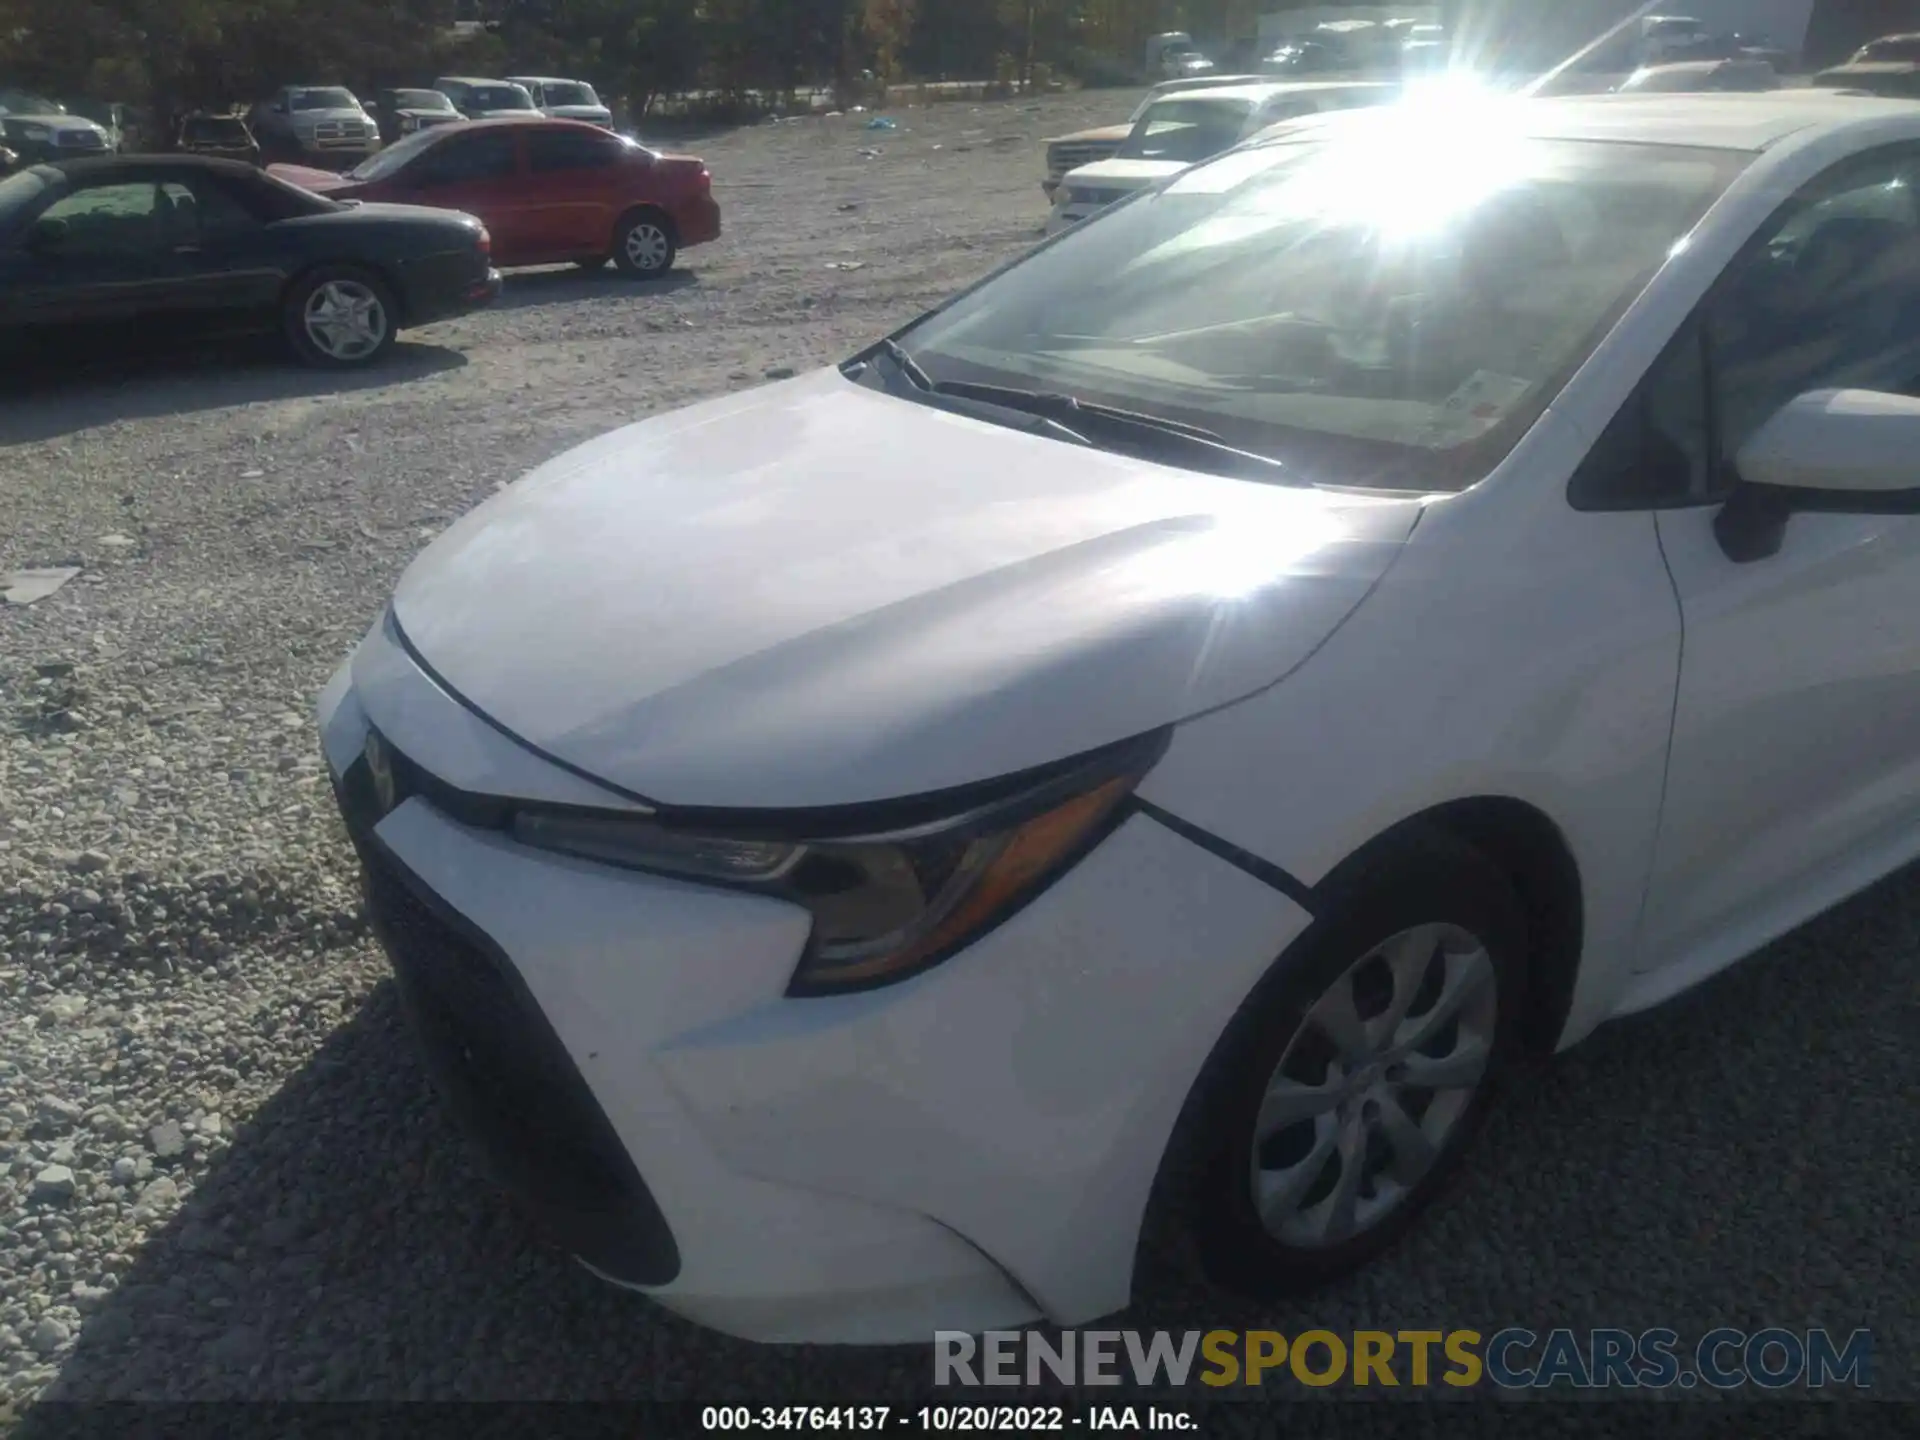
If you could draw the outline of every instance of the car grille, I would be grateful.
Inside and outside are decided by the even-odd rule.
[[[1075,169],[1110,158],[1119,148],[1118,142],[1093,141],[1089,142],[1065,142],[1048,146],[1047,161],[1050,178],[1057,179]]]
[[[456,915],[371,834],[382,810],[368,763],[363,756],[337,782],[339,807],[361,859],[370,921],[391,961],[405,1010],[437,1089],[491,1174],[554,1242],[614,1279],[641,1285],[664,1285],[680,1273],[680,1256],[669,1226],[601,1107],[511,963],[487,937]],[[409,776],[420,769],[401,761]]]
[[[322,146],[333,145],[356,145],[364,142],[373,132],[373,127],[360,122],[327,121],[318,123],[314,131],[315,143]]]
[[[81,150],[100,151],[106,149],[106,141],[99,132],[90,130],[63,130],[56,133],[55,142],[60,148]]]

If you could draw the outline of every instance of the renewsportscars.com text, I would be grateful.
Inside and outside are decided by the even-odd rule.
[[[1536,1389],[1805,1388],[1871,1388],[1872,1336],[1867,1330],[1713,1329],[1690,1341],[1671,1329],[1532,1330],[1511,1326],[1488,1334],[1471,1329],[1337,1332],[1319,1328],[1288,1334],[1277,1331],[1067,1331],[1053,1337],[1036,1332],[936,1332],[933,1380],[940,1386],[1124,1385],[1224,1387],[1274,1385]]]

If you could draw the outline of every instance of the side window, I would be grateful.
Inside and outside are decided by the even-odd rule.
[[[558,128],[550,131],[532,130],[526,136],[529,166],[535,174],[611,167],[619,161],[622,152],[619,142],[577,130]]]
[[[1915,181],[1920,178],[1920,151],[1904,149],[1843,167],[1795,199],[1764,237],[1726,277],[1710,305],[1709,328],[1720,454],[1731,458],[1750,435],[1781,406],[1807,390],[1847,386],[1920,395],[1920,203],[1916,203]]]
[[[1810,389],[1854,387],[1920,396],[1920,148],[1904,147],[1846,163],[1791,200],[1731,266],[1594,447],[1569,486],[1569,501],[1578,509],[1615,510],[1698,504],[1722,497],[1732,481],[1731,463],[1743,443],[1781,406]]]
[[[516,172],[517,164],[515,136],[511,131],[459,138],[435,146],[412,164],[411,174],[421,186],[434,188],[509,178]]]
[[[191,183],[167,182],[161,186],[163,222],[169,226],[174,247],[195,246],[207,242],[233,238],[259,228],[259,219],[242,201],[224,186],[206,176],[194,176]]]
[[[57,223],[65,228],[56,252],[62,256],[97,257],[153,254],[164,248],[166,237],[160,223],[157,186],[151,182],[99,185],[61,198],[40,214],[37,227]]]

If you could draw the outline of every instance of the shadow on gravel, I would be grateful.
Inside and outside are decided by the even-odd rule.
[[[1914,1398],[1920,1241],[1899,1217],[1910,1213],[1920,1029],[1920,872],[1907,871],[1667,1010],[1612,1026],[1507,1097],[1456,1190],[1407,1241],[1368,1271],[1311,1299],[1273,1306],[1226,1300],[1186,1284],[1160,1291],[1117,1324],[1175,1328],[1376,1329],[1673,1327],[1688,1345],[1716,1326],[1871,1329],[1876,1398]],[[932,1366],[925,1346],[859,1350],[752,1346],[697,1329],[594,1279],[540,1244],[476,1172],[430,1094],[389,982],[255,1118],[84,1328],[50,1399],[651,1399],[903,1403],[925,1396]],[[1636,1432],[1631,1410],[1598,1406],[1623,1434]],[[19,1440],[59,1431],[28,1416]],[[1289,1383],[1267,1399],[1306,1394]]]
[[[489,1399],[714,1399],[781,1391],[857,1394],[909,1387],[930,1369],[918,1348],[835,1351],[749,1346],[680,1322],[640,1296],[608,1286],[545,1245],[468,1161],[464,1140],[445,1118],[416,1057],[390,980],[235,1137],[230,1151],[194,1189],[169,1225],[153,1233],[118,1290],[89,1316],[48,1400]]]
[[[0,376],[0,447],[55,439],[122,420],[172,416],[250,403],[370,390],[404,384],[467,365],[466,355],[444,347],[401,340],[385,358],[368,369],[333,373],[296,366],[271,342],[197,352],[64,364],[22,374]]]
[[[639,299],[673,293],[699,284],[697,272],[677,269],[654,281],[635,280],[610,264],[600,270],[588,271],[571,267],[509,272],[498,299],[488,308],[492,311],[509,310],[542,305],[604,300]]]

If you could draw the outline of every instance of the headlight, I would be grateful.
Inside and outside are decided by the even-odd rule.
[[[510,823],[514,836],[528,845],[615,865],[762,893],[805,906],[813,915],[813,934],[788,989],[792,995],[819,995],[865,989],[898,981],[934,965],[1006,918],[1105,837],[1139,780],[1163,752],[1166,736],[1161,733],[1015,780],[984,800],[976,792],[940,806],[938,800],[914,806],[931,816],[899,814],[885,827],[816,826],[815,833],[779,833],[785,823],[692,827],[656,820],[553,810],[520,809]]]

